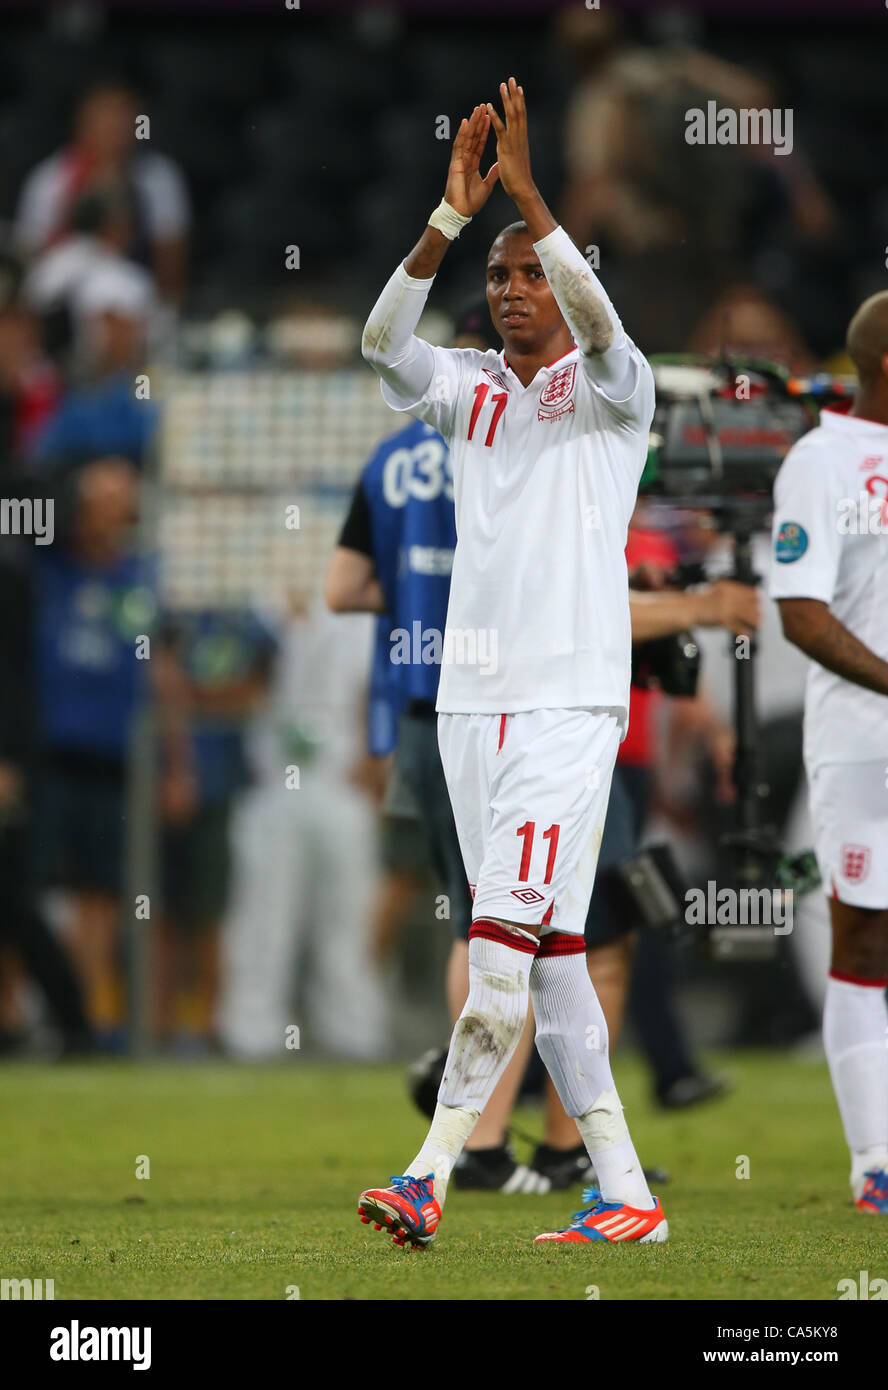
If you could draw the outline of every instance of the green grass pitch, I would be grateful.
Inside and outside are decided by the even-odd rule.
[[[732,1071],[737,1087],[728,1100],[672,1117],[651,1109],[641,1068],[629,1057],[618,1059],[617,1077],[637,1147],[645,1161],[668,1167],[673,1179],[662,1193],[672,1235],[668,1246],[533,1247],[534,1234],[563,1224],[580,1202],[579,1190],[539,1197],[452,1193],[435,1247],[425,1252],[401,1250],[358,1220],[355,1203],[362,1187],[385,1182],[417,1149],[425,1124],[405,1098],[401,1069],[322,1066],[300,1057],[276,1066],[5,1065],[0,1071],[0,1167],[4,1197],[0,1222],[0,1276],[55,1279],[55,1299],[160,1299],[585,1300],[592,1286],[605,1299],[836,1299],[839,1278],[888,1277],[885,1220],[855,1212],[848,1195],[846,1154],[825,1067],[770,1053],[717,1058],[712,1065]],[[537,1133],[539,1113],[523,1111],[518,1124]],[[150,1160],[150,1179],[135,1177],[141,1155]],[[742,1156],[748,1157],[749,1178],[736,1177]]]

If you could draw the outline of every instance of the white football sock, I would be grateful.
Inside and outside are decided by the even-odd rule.
[[[543,955],[534,959],[530,975],[530,989],[536,1023],[536,1045],[568,1114],[574,1118],[595,1170],[603,1198],[647,1210],[655,1205],[629,1135],[609,1064],[607,1024],[589,974],[582,939],[558,932],[542,938]]]
[[[469,946],[469,991],[465,1006],[454,1027],[435,1113],[426,1140],[405,1173],[419,1178],[433,1172],[435,1197],[443,1203],[450,1174],[479,1116],[505,1070],[523,1031],[528,1005],[528,978],[538,943],[529,933],[508,929],[489,919],[480,919],[472,925]]]
[[[823,1022],[823,1039],[833,1085],[852,1161],[851,1180],[855,1198],[859,1197],[867,1169],[888,1166],[888,1014],[884,981],[860,984],[832,975],[828,977]]]

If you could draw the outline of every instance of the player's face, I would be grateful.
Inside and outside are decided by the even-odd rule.
[[[547,281],[529,234],[518,232],[496,238],[488,257],[486,291],[493,325],[502,337],[506,351],[524,354],[540,349],[562,327],[564,320]]]

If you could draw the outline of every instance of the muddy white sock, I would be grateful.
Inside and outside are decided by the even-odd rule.
[[[528,1008],[528,981],[537,943],[530,934],[509,930],[489,919],[480,919],[471,926],[469,946],[469,991],[465,1006],[454,1027],[435,1113],[428,1135],[415,1159],[405,1171],[413,1177],[434,1173],[436,1198],[442,1203],[452,1168],[510,1059],[523,1030]]]

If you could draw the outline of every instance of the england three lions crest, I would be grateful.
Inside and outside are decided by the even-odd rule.
[[[572,397],[576,372],[576,363],[572,362],[554,373],[541,393],[538,414],[538,421],[553,420],[570,413],[575,409]]]
[[[865,880],[869,872],[871,857],[871,851],[869,847],[856,844],[843,844],[841,852],[842,875],[848,882],[859,883]]]

